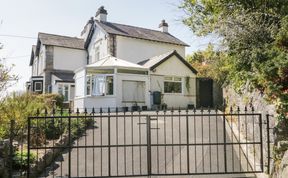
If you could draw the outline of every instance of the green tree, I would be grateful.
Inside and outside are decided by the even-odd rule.
[[[251,88],[259,90],[265,94],[266,98],[277,106],[277,111],[279,114],[279,118],[287,118],[288,110],[288,17],[288,4],[286,0],[271,1],[255,0],[251,1],[225,0],[184,0],[181,6],[188,15],[182,20],[194,33],[200,36],[205,36],[212,33],[219,36],[221,40],[222,52],[227,54],[224,58],[215,58],[220,62],[214,62],[214,64],[221,64],[222,68],[225,72],[217,76],[226,75],[220,78],[225,79],[225,83],[233,86],[237,91],[241,91],[242,87],[249,83]]]
[[[219,84],[224,85],[225,83],[225,78],[227,71],[227,65],[223,65],[226,61],[227,56],[224,52],[217,50],[215,50],[213,45],[209,44],[207,48],[205,50],[199,51],[196,52],[191,55],[187,55],[186,60],[194,67],[195,67],[198,72],[197,75],[199,77],[205,77],[212,78],[213,80],[218,82]]]

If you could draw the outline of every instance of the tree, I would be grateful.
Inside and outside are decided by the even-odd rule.
[[[241,89],[248,83],[252,89],[260,90],[265,95],[267,100],[273,103],[277,106],[278,118],[283,118],[287,119],[288,109],[288,3],[284,0],[273,1],[253,0],[244,1],[232,0],[184,0],[181,6],[187,14],[183,21],[194,33],[200,36],[205,36],[212,33],[219,36],[221,40],[222,52],[228,54],[223,58],[216,58],[217,62],[213,62],[216,64],[222,64],[225,71],[223,78],[226,84],[232,85],[237,91],[241,92]]]
[[[11,69],[12,71],[13,66],[8,67],[10,66],[5,65],[5,62],[3,58],[0,58],[0,97],[6,89],[10,86],[11,86],[11,82],[14,81],[18,80],[18,76],[16,75],[11,74]],[[0,42],[0,51],[3,47],[3,46]]]
[[[205,50],[199,51],[187,56],[186,59],[192,66],[196,68],[198,77],[206,77],[211,78],[215,81],[217,81],[219,85],[224,85],[225,81],[225,76],[227,66],[222,64],[224,63],[227,57],[226,53],[223,52],[218,50],[215,50],[213,45],[209,43],[207,48]]]

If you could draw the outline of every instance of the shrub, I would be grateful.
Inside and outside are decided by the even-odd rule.
[[[43,111],[45,109],[52,110],[53,106],[53,102],[55,99],[57,105],[62,106],[59,104],[62,100],[62,97],[56,94],[46,94],[38,95],[30,93],[13,93],[0,101],[0,109],[1,113],[0,118],[0,139],[8,138],[10,129],[10,122],[13,118],[15,121],[15,126],[14,130],[15,140],[21,136],[20,132],[27,128],[27,117],[35,115],[38,109]]]
[[[16,151],[13,158],[13,168],[17,170],[22,169],[27,169],[28,167],[27,161],[28,159],[28,154],[27,150],[24,150],[21,154],[21,151]],[[34,163],[36,161],[36,157],[35,153],[31,152],[30,153],[30,163]]]

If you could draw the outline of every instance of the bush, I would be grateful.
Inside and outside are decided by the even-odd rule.
[[[25,169],[25,171],[28,167],[27,160],[28,162],[28,152],[25,150],[24,150],[21,155],[21,151],[16,151],[14,156],[13,159],[13,168],[17,170],[21,169]],[[30,163],[34,163],[36,161],[36,157],[35,153],[31,152],[30,153]]]
[[[0,101],[0,109],[1,113],[0,118],[0,139],[8,138],[10,129],[10,122],[13,118],[15,121],[14,136],[15,134],[16,139],[20,137],[23,130],[27,128],[27,118],[30,116],[34,116],[39,108],[43,115],[44,109],[52,110],[55,99],[56,105],[61,106],[62,97],[56,94],[44,94],[40,95],[29,93],[14,93]]]
[[[50,140],[54,139],[58,139],[64,132],[67,126],[66,122],[62,121],[64,120],[61,121],[61,119],[53,119],[55,120],[50,120],[47,122],[46,120],[46,126],[44,125],[41,126],[43,127],[46,138],[46,139]]]

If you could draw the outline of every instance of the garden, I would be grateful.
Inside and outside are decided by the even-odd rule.
[[[0,169],[0,177],[7,177],[12,175],[25,176],[28,166],[27,160],[28,156],[27,148],[28,120],[28,116],[35,116],[36,118],[31,120],[30,127],[30,147],[48,147],[54,145],[67,146],[68,142],[74,140],[81,136],[89,126],[93,123],[91,119],[81,120],[72,119],[70,124],[71,132],[71,138],[68,138],[68,130],[69,125],[67,117],[64,119],[65,116],[74,115],[69,109],[62,109],[63,97],[56,94],[48,94],[38,95],[30,93],[26,93],[20,94],[14,93],[7,97],[0,102],[0,108],[1,112],[0,119],[0,160],[1,164]],[[52,163],[57,156],[64,150],[62,149],[48,149],[40,153],[33,150],[30,153],[29,158],[30,156],[31,169],[39,174],[48,166]],[[54,118],[47,118],[50,116],[59,116]],[[81,115],[78,111],[75,115]],[[44,119],[36,119],[41,116]]]

